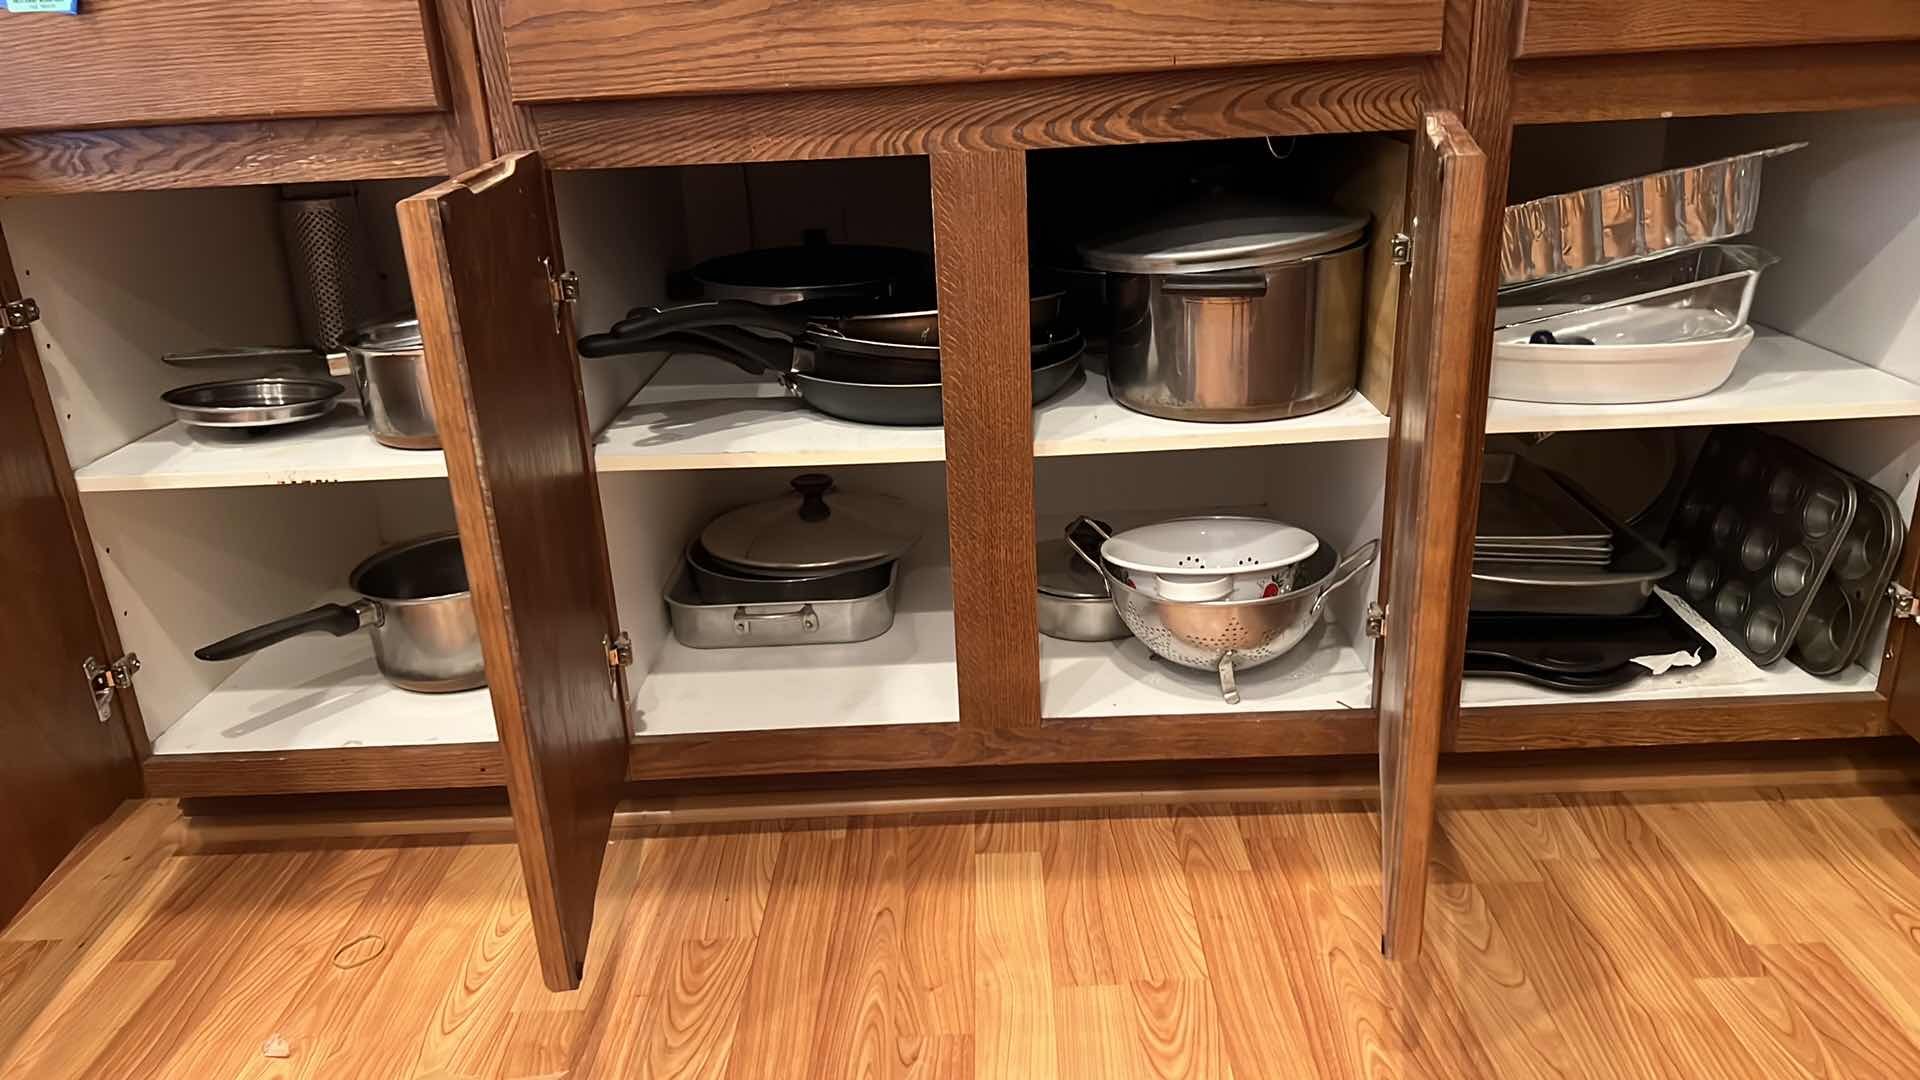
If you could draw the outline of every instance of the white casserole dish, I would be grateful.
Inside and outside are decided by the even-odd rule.
[[[1755,337],[1750,325],[1717,336],[1641,342],[1593,334],[1594,345],[1532,344],[1523,338],[1494,342],[1489,392],[1495,398],[1566,404],[1624,404],[1677,400],[1707,394],[1724,384],[1737,366],[1738,359]],[[1658,330],[1642,325],[1639,329],[1658,337]]]

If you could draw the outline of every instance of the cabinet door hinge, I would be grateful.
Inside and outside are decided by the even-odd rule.
[[[23,298],[18,300],[7,302],[2,309],[4,313],[0,318],[0,336],[8,331],[25,329],[40,319],[40,311],[34,298]]]
[[[117,691],[131,689],[134,675],[140,670],[141,663],[136,653],[129,653],[104,665],[95,657],[87,657],[83,663],[83,671],[93,696],[98,721],[104,723],[110,720],[114,695]]]
[[[541,263],[548,281],[550,299],[556,334],[565,331],[562,316],[563,305],[571,305],[580,298],[580,279],[577,272],[569,270],[556,270],[550,257],[542,256]]]
[[[1390,244],[1390,258],[1395,265],[1404,267],[1411,265],[1413,254],[1413,242],[1407,233],[1396,233],[1392,238]]]
[[[1888,585],[1886,594],[1891,601],[1892,614],[1895,620],[1908,618],[1920,624],[1920,600],[1914,592],[1897,582],[1893,582]]]
[[[617,669],[631,666],[633,662],[633,649],[629,634],[622,630],[617,637],[609,639],[603,638],[603,645],[609,667]]]
[[[1387,615],[1387,608],[1376,601],[1368,603],[1365,626],[1366,633],[1369,638],[1378,639],[1384,638]]]
[[[602,648],[608,667],[609,692],[615,704],[620,705],[623,700],[623,686],[625,678],[625,669],[632,665],[634,656],[630,635],[622,629],[616,637],[602,639]]]

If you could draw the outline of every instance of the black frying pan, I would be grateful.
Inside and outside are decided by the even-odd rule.
[[[616,336],[648,336],[681,330],[723,326],[769,331],[789,338],[795,342],[860,343],[881,346],[910,346],[935,349],[939,343],[937,311],[929,309],[826,316],[807,313],[792,307],[777,307],[740,300],[705,300],[659,308],[636,308],[609,330]],[[1056,289],[1035,293],[1030,299],[1030,326],[1034,341],[1048,340],[1064,329],[1065,291]],[[937,352],[929,352],[924,359],[937,363]]]
[[[938,369],[916,361],[890,361],[888,357],[842,352],[832,348],[792,349],[786,343],[728,327],[712,327],[637,340],[609,335],[594,335],[579,342],[582,356],[593,357],[645,351],[680,350],[717,356],[752,374],[774,374],[791,393],[819,412],[854,422],[896,426],[938,426],[942,421],[941,384],[937,381]],[[1064,389],[1078,371],[1083,342],[1079,333],[1033,347],[1032,400],[1037,405]]]

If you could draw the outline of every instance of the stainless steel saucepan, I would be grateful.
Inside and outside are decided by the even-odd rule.
[[[385,548],[359,564],[349,575],[350,586],[363,597],[349,604],[326,604],[243,631],[194,652],[203,661],[231,660],[306,633],[323,632],[339,637],[369,628],[379,671],[390,683],[405,689],[424,692],[452,692],[486,685],[480,640],[458,536],[440,533]]]

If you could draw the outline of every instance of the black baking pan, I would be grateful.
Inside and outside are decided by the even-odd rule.
[[[1663,601],[1655,597],[1633,615],[1473,614],[1469,616],[1466,673],[1526,677],[1566,689],[1594,689],[1622,685],[1647,671],[1632,658],[1683,651],[1696,653],[1703,663],[1713,660],[1716,650]]]

